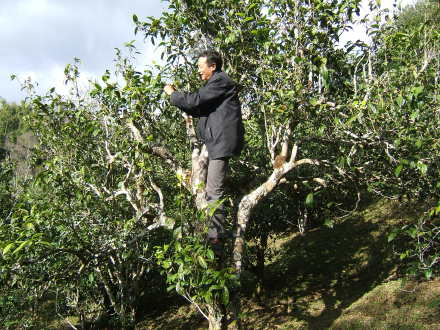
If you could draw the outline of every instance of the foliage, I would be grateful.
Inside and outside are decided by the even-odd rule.
[[[153,257],[153,247],[164,238],[154,221],[160,218],[165,224],[168,220],[161,216],[162,191],[154,189],[153,181],[162,168],[143,152],[143,146],[127,134],[127,118],[124,113],[140,117],[139,111],[147,111],[153,107],[151,100],[158,95],[154,83],[141,85],[140,79],[151,79],[151,73],[128,80],[137,84],[128,84],[121,90],[107,81],[105,89],[96,84],[91,94],[80,94],[76,88],[76,80],[79,75],[77,65],[71,65],[66,68],[66,78],[73,87],[73,94],[69,97],[62,97],[52,89],[44,96],[33,96],[28,121],[40,141],[34,156],[40,171],[33,184],[28,186],[15,208],[10,221],[2,221],[2,233],[8,233],[2,239],[1,246],[3,253],[3,273],[11,280],[3,282],[3,290],[20,288],[26,292],[31,303],[56,296],[60,315],[74,311],[84,321],[91,316],[104,315],[116,315],[125,326],[134,320],[141,301],[152,292],[160,291],[162,286]],[[90,302],[98,303],[99,309],[90,311]],[[124,92],[124,104],[119,96]],[[150,120],[146,115],[141,115],[144,120]],[[150,119],[155,116],[151,110]]]
[[[0,213],[0,218],[5,219],[9,215],[9,211],[11,207],[13,199],[12,195],[11,182],[13,178],[13,168],[11,164],[4,161],[0,163],[0,206],[1,204]]]
[[[435,208],[440,196],[440,184],[438,180],[440,149],[440,101],[438,75],[440,68],[439,56],[440,26],[438,4],[428,1],[422,1],[406,9],[397,17],[396,22],[385,24],[375,38],[375,53],[373,65],[375,69],[367,89],[363,114],[358,112],[357,116],[381,123],[373,129],[379,132],[380,140],[384,145],[381,155],[370,152],[372,163],[369,172],[374,173],[369,181],[370,189],[382,194],[403,197],[412,200],[423,201],[428,209],[416,223],[405,224],[401,230],[411,241],[412,248],[402,250],[401,259],[411,257],[411,273],[423,272],[429,278],[434,272],[439,261],[438,252],[438,225],[435,221]],[[388,166],[380,166],[380,159],[386,155]],[[396,236],[393,232],[390,241]]]
[[[196,305],[200,312],[208,318],[209,309],[217,304],[220,306],[227,306],[230,302],[230,291],[235,286],[236,276],[232,268],[222,268],[215,256],[213,251],[199,237],[190,234],[182,235],[181,227],[175,228],[175,240],[161,247],[157,247],[156,254],[157,261],[162,267],[167,276],[168,290],[174,290],[190,302]]]
[[[423,274],[427,280],[438,275],[438,265],[440,261],[440,249],[438,237],[440,232],[440,225],[439,221],[440,209],[440,203],[428,210],[419,217],[418,221],[414,223],[406,224],[400,228],[396,228],[389,236],[388,240],[396,243],[400,256],[401,260],[408,259],[408,273],[414,276]],[[406,244],[403,242],[411,242]]]
[[[76,83],[79,76],[78,60],[65,68],[66,83],[71,87],[71,95],[58,95],[53,88],[44,95],[34,95],[30,82],[25,82],[31,93],[27,120],[39,142],[32,159],[39,173],[18,198],[16,204],[2,208],[0,248],[2,252],[2,304],[10,310],[27,309],[42,300],[56,297],[57,312],[61,317],[74,312],[84,323],[87,319],[115,315],[120,326],[128,326],[136,320],[142,300],[164,289],[165,283],[194,304],[211,321],[225,320],[225,305],[231,302],[230,292],[239,288],[244,238],[257,241],[243,261],[263,279],[269,238],[283,232],[300,231],[303,235],[310,226],[334,226],[332,219],[344,217],[357,207],[363,190],[390,198],[425,200],[430,210],[417,224],[408,224],[402,229],[415,241],[408,255],[418,255],[425,272],[432,274],[438,260],[439,149],[439,41],[437,7],[430,5],[427,15],[417,6],[382,24],[380,11],[373,11],[369,28],[372,45],[358,43],[337,48],[338,36],[349,26],[358,10],[359,0],[329,1],[253,0],[247,1],[169,0],[169,11],[143,22],[133,15],[136,30],[161,48],[165,62],[137,72],[131,62],[136,51],[132,43],[127,43],[128,55],[116,50],[116,73],[105,72],[100,81],[90,82],[89,90],[81,91]],[[247,146],[239,160],[232,160],[228,188],[231,202],[229,219],[238,227],[234,243],[235,275],[229,265],[221,267],[204,241],[203,225],[209,210],[196,204],[204,183],[194,188],[194,161],[200,148],[191,137],[191,118],[181,121],[180,111],[170,106],[162,92],[165,81],[173,81],[179,89],[194,90],[199,87],[194,62],[197,52],[208,47],[217,48],[226,60],[225,70],[238,82],[245,120]],[[16,118],[14,107],[3,105],[6,126]],[[2,172],[2,185],[9,186],[9,169]],[[8,200],[9,189],[5,189],[0,198]],[[193,172],[186,170],[192,157]],[[100,306],[93,311],[91,302]]]
[[[19,119],[24,114],[24,105],[18,105],[13,103],[9,105],[5,100],[0,99],[0,148],[4,148],[5,144],[6,137],[12,141],[10,142],[16,142],[17,136],[21,134],[25,129],[23,121]]]

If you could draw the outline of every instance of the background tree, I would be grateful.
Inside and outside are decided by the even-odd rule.
[[[379,135],[384,146],[382,155],[387,155],[389,166],[375,169],[370,184],[371,189],[386,195],[397,197],[404,201],[423,203],[426,210],[417,223],[407,223],[401,230],[404,238],[395,244],[401,252],[401,258],[410,260],[410,269],[413,274],[423,273],[429,278],[434,274],[439,274],[436,270],[440,259],[439,243],[438,204],[440,197],[438,174],[440,170],[440,111],[439,79],[440,65],[440,49],[439,45],[440,9],[438,1],[420,1],[414,5],[407,7],[396,19],[381,26],[374,40],[374,50],[372,79],[364,98],[367,102],[364,114],[381,122]],[[402,242],[410,238],[411,246],[405,246]],[[394,239],[397,231],[390,234],[390,240]]]
[[[231,187],[238,201],[236,234],[233,254],[236,271],[239,275],[242,270],[245,231],[255,206],[278,185],[289,172],[303,164],[317,165],[316,157],[331,165],[337,157],[324,148],[317,148],[319,142],[306,144],[302,141],[316,131],[316,127],[321,127],[322,134],[326,132],[328,120],[333,121],[333,113],[328,110],[333,103],[327,99],[331,92],[336,91],[340,78],[336,75],[330,77],[328,63],[330,67],[338,63],[337,58],[340,54],[334,46],[341,32],[357,9],[358,1],[340,3],[279,1],[275,2],[255,1],[246,2],[236,1],[217,2],[205,1],[194,3],[190,1],[170,1],[170,11],[158,19],[152,18],[146,22],[140,22],[134,17],[138,29],[154,42],[159,37],[165,58],[178,85],[184,79],[190,83],[195,72],[191,56],[201,49],[211,47],[220,50],[227,62],[228,73],[243,87],[241,95],[245,109],[248,148],[232,171],[238,174],[231,181],[237,183]],[[318,176],[319,170],[306,173],[312,192],[317,186],[325,184],[325,180]],[[240,174],[255,175],[257,169],[258,175],[244,189],[240,189]],[[195,144],[192,152],[198,164],[204,153]],[[301,143],[303,159],[296,160],[299,142]],[[310,203],[314,196],[306,194]],[[328,161],[323,155],[332,157]],[[323,110],[321,104],[328,108]],[[325,114],[324,119],[319,111]]]
[[[146,158],[143,149],[144,145],[136,140],[130,133],[131,118],[143,118],[146,122],[156,116],[153,111],[149,112],[151,99],[161,97],[162,90],[154,82],[151,73],[129,77],[125,76],[127,84],[121,88],[110,82],[107,73],[102,79],[107,82],[104,90],[98,84],[91,93],[81,93],[77,88],[78,69],[76,65],[66,66],[66,79],[72,87],[72,94],[67,97],[60,96],[52,89],[44,96],[31,95],[30,111],[27,119],[39,141],[34,154],[35,164],[40,169],[34,183],[27,187],[9,220],[2,221],[2,234],[3,268],[5,276],[16,280],[6,281],[4,287],[12,289],[18,287],[27,292],[28,298],[22,302],[25,306],[56,297],[56,309],[61,316],[73,309],[85,323],[86,315],[102,315],[105,319],[115,314],[123,326],[127,326],[135,320],[137,311],[142,300],[151,293],[160,292],[162,287],[153,256],[153,246],[160,242],[168,235],[154,228],[171,225],[163,213],[164,193],[155,183],[161,169],[151,158]],[[128,66],[126,59],[121,58],[121,68],[129,74],[135,73]],[[175,196],[175,185],[171,185],[165,196]],[[93,302],[97,303],[96,309],[90,310]],[[138,96],[135,100],[131,103],[133,94]]]

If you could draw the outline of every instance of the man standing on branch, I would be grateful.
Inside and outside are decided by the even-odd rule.
[[[164,90],[170,97],[171,104],[177,107],[189,115],[199,118],[197,126],[198,136],[207,147],[209,159],[206,188],[207,199],[208,203],[213,203],[221,199],[224,194],[224,182],[228,167],[229,158],[235,155],[239,155],[243,147],[244,139],[244,131],[241,112],[241,106],[238,98],[236,85],[222,69],[222,59],[218,52],[207,50],[198,55],[198,72],[201,79],[207,83],[195,93],[185,93],[176,91],[174,85],[165,85]],[[209,222],[208,239],[215,251],[221,251],[223,238],[225,234],[224,224],[225,218],[225,210],[221,204],[214,213]]]

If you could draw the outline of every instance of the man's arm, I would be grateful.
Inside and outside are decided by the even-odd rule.
[[[170,91],[173,87],[169,85],[165,86],[165,92],[171,96],[171,103],[190,115],[194,117],[206,116],[213,110],[213,106],[217,100],[229,91],[232,86],[223,76],[216,75],[204,86],[194,93],[186,93],[175,91],[176,90]],[[170,86],[170,88],[166,87]]]

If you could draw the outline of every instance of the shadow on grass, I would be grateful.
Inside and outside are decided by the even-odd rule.
[[[193,310],[192,306],[180,296],[176,295],[170,295],[165,299],[159,299],[157,304],[142,316],[142,320],[136,324],[135,329],[154,329],[173,330],[177,329],[186,330],[198,329],[200,326],[204,327],[204,319],[202,315]]]
[[[399,203],[380,200],[367,205],[354,216],[336,225],[333,229],[322,227],[307,232],[304,236],[295,235],[279,246],[279,241],[270,246],[277,251],[276,257],[271,264],[266,264],[264,291],[259,300],[265,307],[259,306],[251,297],[254,293],[255,276],[249,274],[248,292],[243,300],[243,324],[245,329],[329,329],[346,309],[378,285],[395,273],[397,264],[392,246],[388,241],[390,230],[404,219],[413,219],[417,211],[413,206],[404,207]],[[166,313],[156,316],[154,320],[146,320],[138,329],[202,329],[208,327],[201,316],[191,307],[182,302],[168,309]]]
[[[387,240],[389,224],[386,219],[389,215],[361,215],[346,220],[332,229],[326,228],[320,228],[309,232],[302,236],[297,236],[282,245],[276,261],[267,266],[265,289],[266,300],[270,305],[257,319],[251,318],[258,324],[252,323],[253,328],[265,329],[270,320],[279,319],[280,324],[291,318],[301,322],[302,326],[311,329],[325,329],[330,327],[334,320],[340,316],[343,310],[389,276],[394,266],[392,249]]]
[[[6,158],[9,154],[9,151],[0,147],[0,161],[1,161]]]

